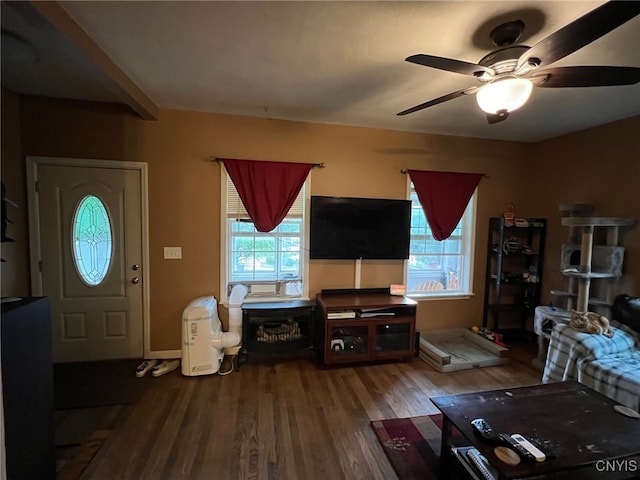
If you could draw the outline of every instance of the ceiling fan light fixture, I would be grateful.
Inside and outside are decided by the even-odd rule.
[[[479,106],[484,112],[491,114],[495,114],[501,111],[511,112],[518,109],[526,103],[530,96],[533,86],[532,82],[526,79],[509,77],[509,78],[500,79],[482,87],[476,94],[476,99]]]

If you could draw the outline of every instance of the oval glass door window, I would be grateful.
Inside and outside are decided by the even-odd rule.
[[[79,203],[76,209],[73,221],[73,255],[76,268],[80,276],[85,283],[91,286],[99,285],[103,281],[107,274],[110,266],[112,254],[112,230],[107,211],[103,202],[96,196],[90,195],[83,198]]]

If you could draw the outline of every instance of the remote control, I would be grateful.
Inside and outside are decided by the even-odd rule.
[[[501,439],[508,444],[508,446],[517,452],[523,460],[535,461],[536,457],[531,453],[522,445],[508,434],[500,434]]]
[[[546,455],[536,447],[529,441],[526,438],[519,434],[512,434],[511,437],[529,452],[534,456],[537,462],[544,462],[546,458]]]
[[[474,427],[474,431],[484,439],[490,442],[501,443],[502,440],[500,435],[493,431],[493,430],[485,420],[481,418],[478,418],[471,421],[472,426]]]

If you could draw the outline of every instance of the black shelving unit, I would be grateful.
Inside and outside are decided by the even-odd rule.
[[[540,302],[547,220],[542,218],[530,218],[524,226],[505,226],[504,217],[495,217],[489,219],[489,224],[483,318],[483,326],[504,335],[506,339],[524,338],[530,333],[527,328],[528,319],[532,317],[535,308]]]

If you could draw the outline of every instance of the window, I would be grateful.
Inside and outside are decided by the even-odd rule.
[[[409,198],[412,202],[410,251],[410,255],[406,265],[406,273],[405,280],[408,296],[417,297],[467,296],[471,294],[472,285],[473,247],[475,233],[474,222],[476,193],[472,196],[463,216],[450,237],[442,242],[434,239],[411,181]]]
[[[221,282],[223,289],[221,297],[225,302],[234,285],[239,283],[248,287],[247,301],[262,301],[280,299],[302,298],[307,294],[305,282],[308,269],[305,253],[306,214],[305,216],[306,194],[309,190],[309,178],[305,183],[287,216],[273,231],[265,233],[257,231],[244,206],[230,177],[223,168],[222,191],[222,231],[221,248],[223,272]]]
[[[96,196],[90,195],[84,197],[77,205],[72,224],[72,235],[73,257],[76,268],[82,280],[89,286],[97,286],[103,281],[107,274],[110,265],[112,253],[112,233],[108,213],[102,201]]]

